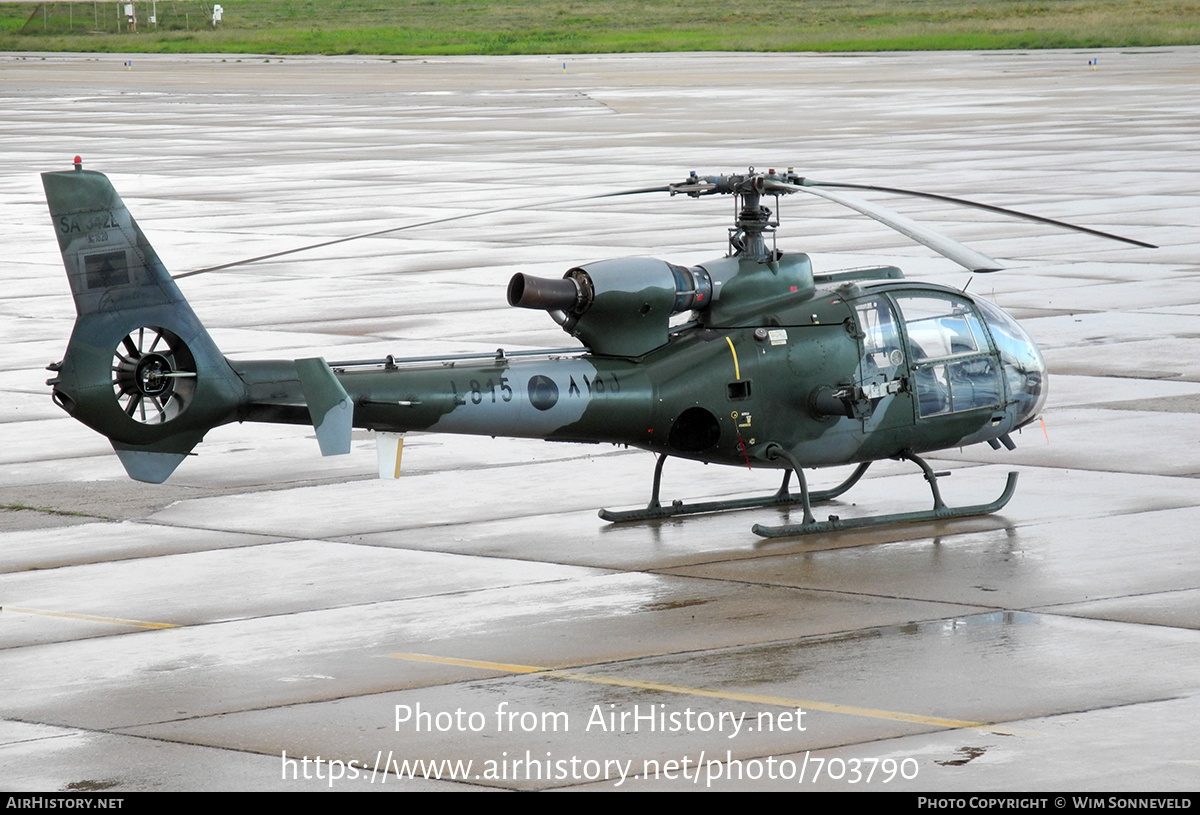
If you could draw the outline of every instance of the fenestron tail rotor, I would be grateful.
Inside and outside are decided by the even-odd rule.
[[[145,326],[128,333],[116,347],[112,362],[112,385],[114,395],[124,413],[134,421],[144,424],[161,424],[171,421],[186,409],[196,390],[196,365],[190,352],[178,336],[161,327]]]

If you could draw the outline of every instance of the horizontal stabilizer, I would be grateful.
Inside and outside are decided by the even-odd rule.
[[[294,361],[297,372],[321,451],[324,456],[347,454],[351,451],[351,438],[353,418],[353,403],[327,363],[323,358],[309,358]]]

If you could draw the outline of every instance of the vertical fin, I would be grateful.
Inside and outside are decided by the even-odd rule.
[[[131,478],[156,484],[165,480],[210,428],[235,420],[247,397],[245,384],[229,366],[106,176],[82,169],[78,162],[74,171],[42,173],[48,206],[78,315],[63,361],[50,367],[57,374],[49,381],[55,402],[75,418],[109,438]]]
[[[76,307],[79,316],[130,308],[149,309],[165,306],[181,307],[189,311],[182,294],[107,177],[101,173],[77,169],[73,171],[43,173],[42,178],[48,204]]]

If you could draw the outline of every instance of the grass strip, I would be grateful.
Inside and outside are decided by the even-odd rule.
[[[1131,47],[1200,44],[1200,1],[1186,0],[991,0],[985,3],[950,0],[774,0],[690,0],[687,4],[642,0],[230,0],[217,27],[211,24],[212,5],[194,0],[158,0],[156,25],[150,23],[151,2],[136,2],[137,31],[132,33],[123,12],[125,3],[97,2],[0,3],[0,50],[129,53],[364,54],[377,55],[560,54],[692,51],[831,51],[948,50]]]

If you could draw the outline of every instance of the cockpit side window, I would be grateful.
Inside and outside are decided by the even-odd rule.
[[[873,296],[858,301],[855,306],[859,328],[863,335],[862,342],[864,353],[863,368],[878,371],[883,371],[897,366],[903,363],[904,358],[901,348],[901,342],[891,306],[885,297]]]

